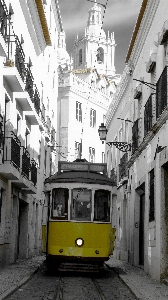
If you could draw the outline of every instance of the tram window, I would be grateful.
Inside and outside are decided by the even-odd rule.
[[[68,219],[68,206],[69,190],[65,188],[56,188],[58,189],[53,189],[52,196],[52,218],[57,219]]]
[[[91,190],[80,188],[76,189],[74,189],[72,190],[72,194],[71,213],[71,220],[82,221],[91,221],[91,194],[92,196]]]
[[[110,220],[110,192],[105,190],[97,190],[95,191],[94,202],[94,221],[109,222]]]

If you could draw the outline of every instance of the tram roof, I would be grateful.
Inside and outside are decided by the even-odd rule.
[[[79,171],[67,171],[59,174],[57,173],[49,177],[45,180],[45,183],[53,183],[72,182],[77,182],[86,183],[97,184],[114,186],[117,184],[111,179],[105,175],[93,172]]]

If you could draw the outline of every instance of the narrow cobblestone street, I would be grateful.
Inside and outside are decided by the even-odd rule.
[[[45,269],[44,264],[40,269],[27,283],[17,290],[9,297],[6,299],[11,300],[76,300],[99,300],[99,299],[103,300],[110,299],[116,300],[127,299],[136,299],[124,283],[120,280],[115,272],[105,267],[98,273],[58,272],[54,274],[48,274]]]

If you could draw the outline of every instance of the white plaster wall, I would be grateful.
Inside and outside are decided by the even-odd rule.
[[[138,209],[139,201],[135,191],[144,181],[145,185],[145,257],[144,270],[156,279],[160,279],[161,248],[164,246],[161,243],[161,235],[162,231],[161,222],[161,212],[163,193],[161,182],[161,169],[159,162],[161,153],[156,153],[157,144],[163,147],[168,147],[167,134],[168,127],[167,120],[149,142],[145,149],[135,159],[129,169],[128,185],[132,188],[127,195],[128,209],[128,241],[127,245],[130,256],[129,262],[137,265],[139,260],[138,233],[138,228],[135,228],[135,222],[138,222],[139,216]],[[121,126],[125,132],[126,126],[122,125],[126,122],[116,118],[128,119],[134,121],[137,117],[137,111],[134,115],[134,103],[138,100],[134,100],[134,90],[138,84],[134,79],[140,79],[150,83],[151,81],[151,73],[146,73],[146,62],[149,60],[150,54],[153,49],[157,50],[156,71],[156,83],[159,78],[165,66],[166,62],[165,53],[167,56],[164,46],[157,44],[158,38],[158,34],[162,29],[164,23],[167,19],[168,9],[167,1],[164,0],[160,1],[148,1],[147,9],[144,15],[136,41],[133,48],[129,63],[134,65],[132,77],[127,72],[127,66],[124,71],[122,80],[118,88],[117,96],[114,95],[114,99],[110,106],[108,113],[108,127],[107,140],[114,141],[115,137],[118,136]],[[149,223],[149,182],[148,173],[154,168],[155,172],[155,221]],[[144,106],[152,91],[148,86],[142,84],[142,90],[141,103],[141,112],[139,112],[140,122],[140,132],[139,143],[144,142]],[[116,156],[113,155],[112,161],[107,156],[108,162],[108,174],[110,175],[110,169],[116,165]],[[128,135],[128,141],[132,141],[132,126],[129,122]],[[118,189],[117,198],[120,202],[120,189]],[[119,162],[119,158],[121,154],[117,154],[117,165]],[[132,158],[130,152],[128,159]],[[118,249],[121,250],[121,245]],[[105,151],[108,152],[109,148]]]

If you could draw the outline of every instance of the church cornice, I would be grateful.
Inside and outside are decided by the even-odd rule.
[[[78,69],[72,70],[72,73],[75,74],[79,74],[92,73],[96,73],[97,77],[97,79],[103,80],[102,79],[106,80],[107,84],[109,85],[115,82],[113,81],[115,80],[110,80],[107,75],[101,74],[98,73],[97,69],[91,68],[88,68],[84,69]]]
[[[94,72],[94,69],[90,68],[85,68],[87,69],[78,69],[72,70],[72,73],[75,74],[79,74],[90,73]]]

